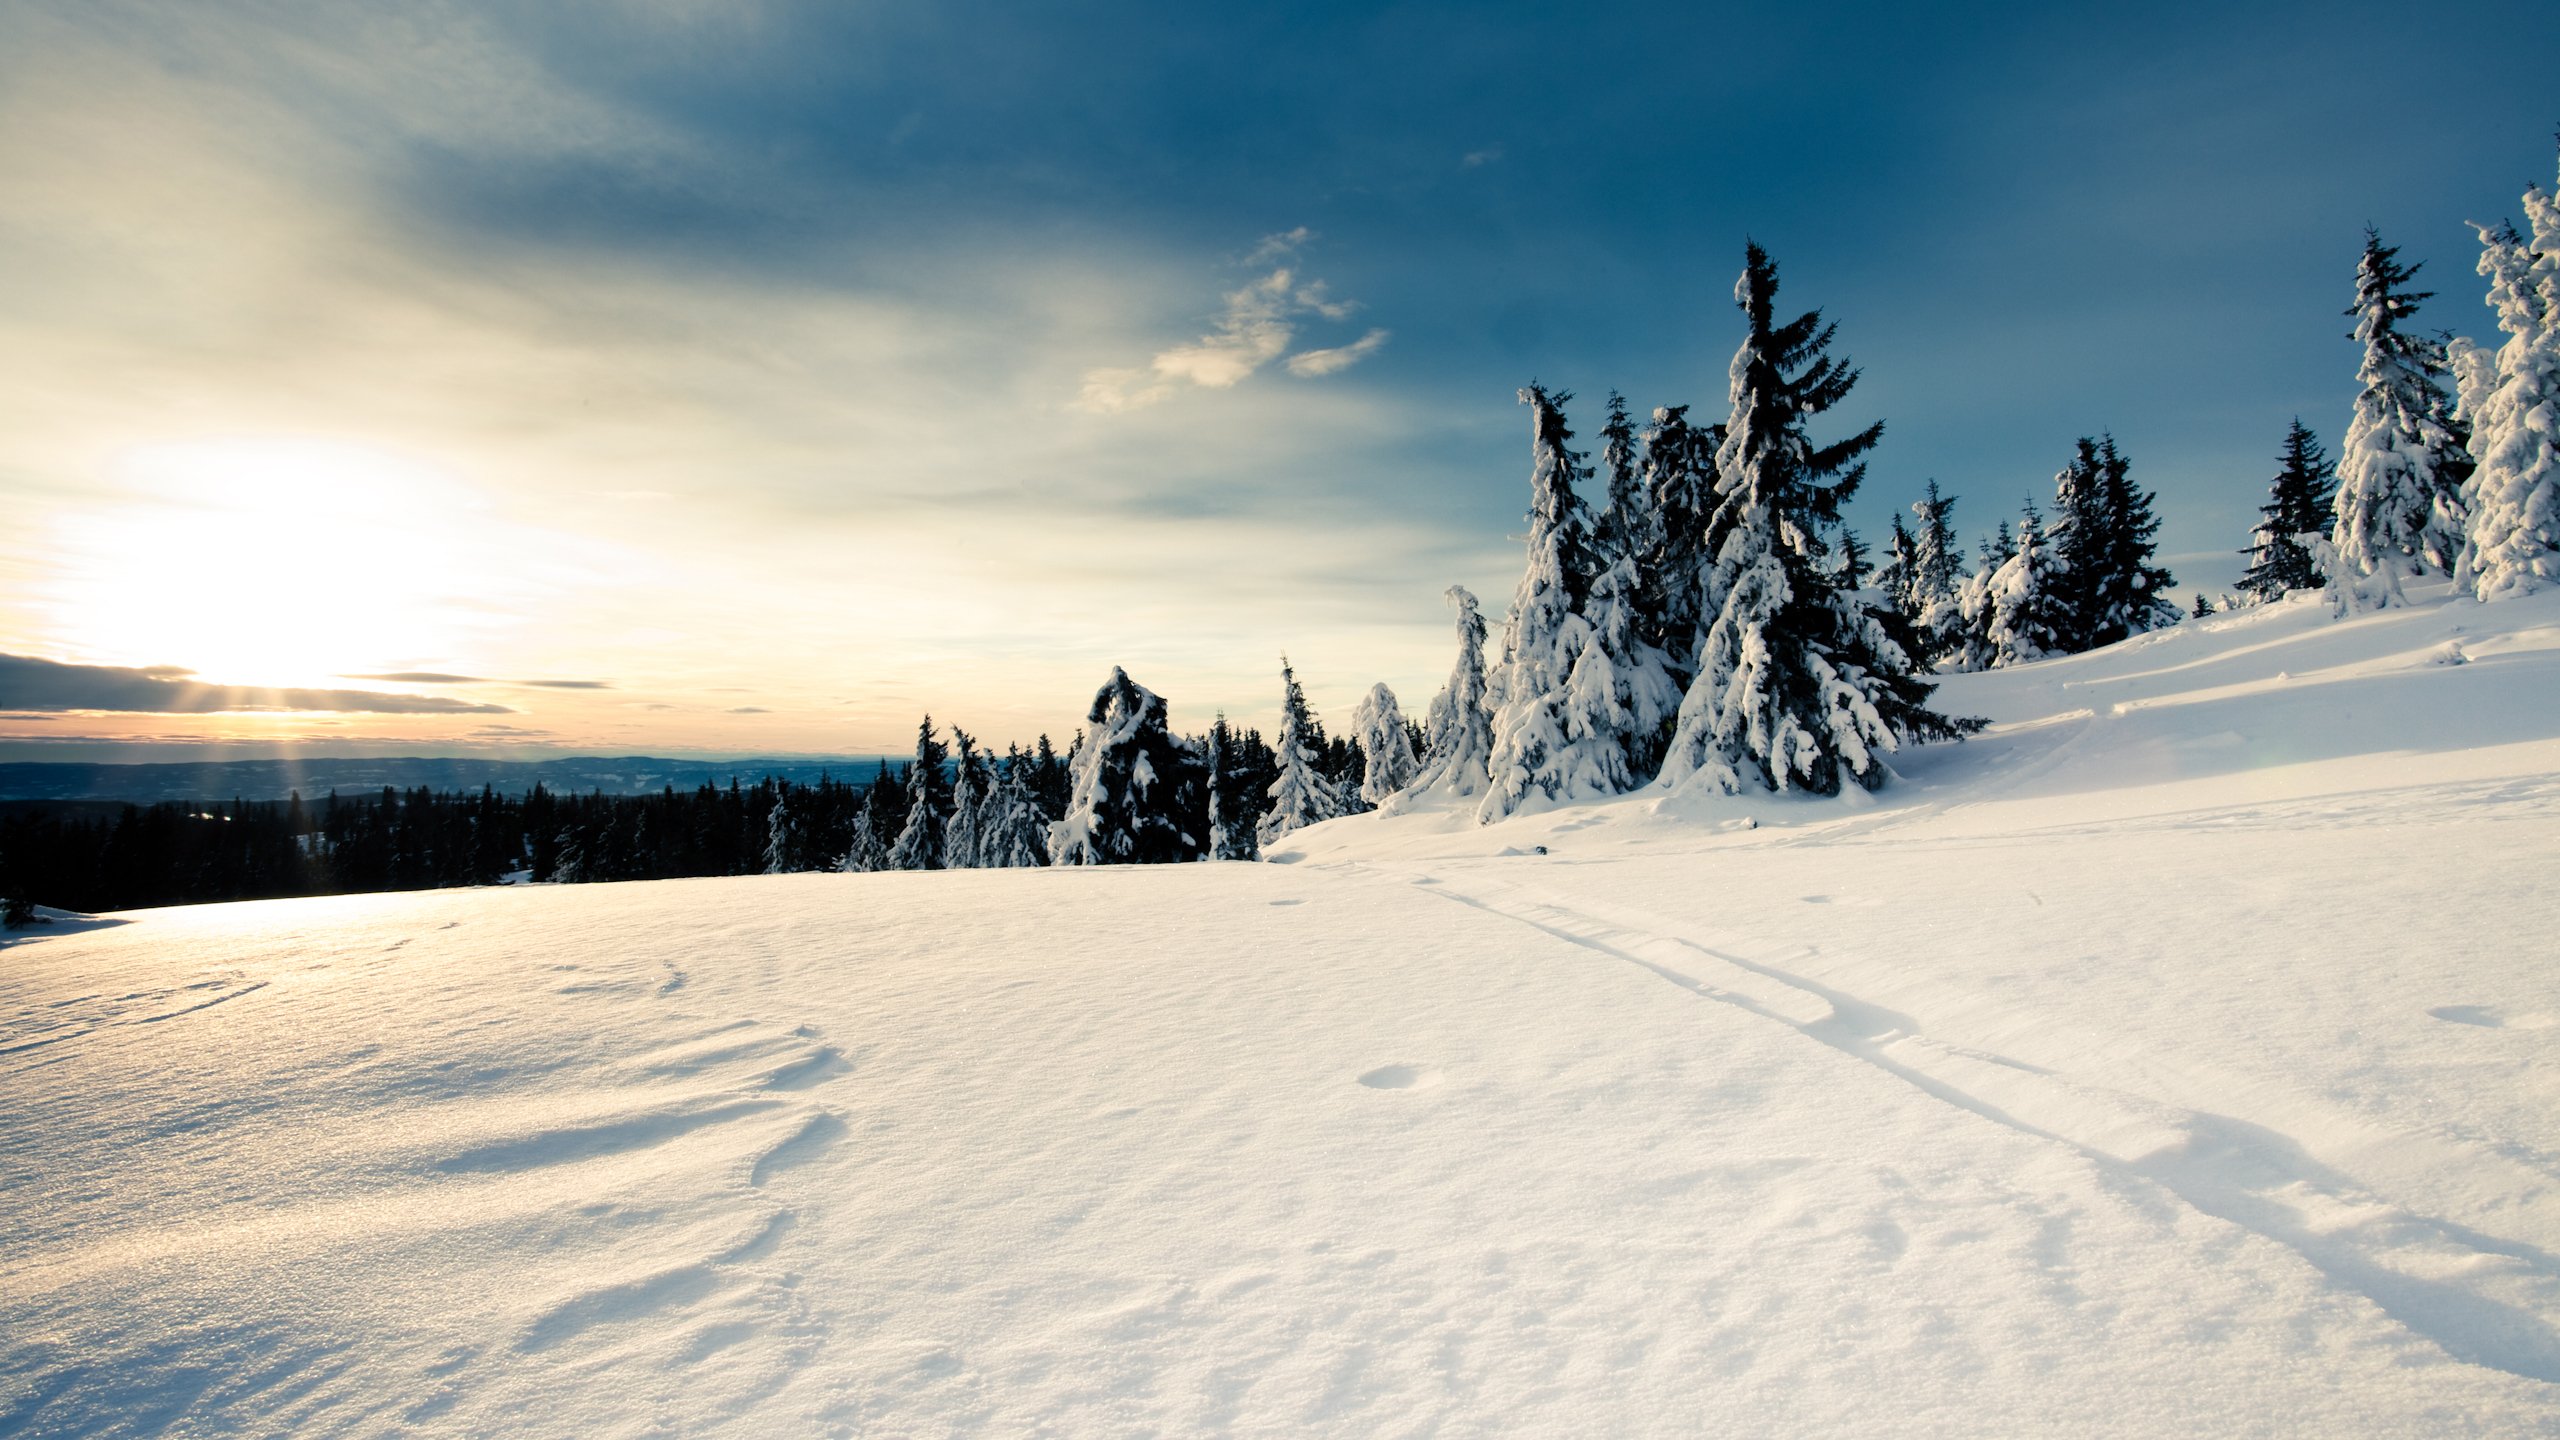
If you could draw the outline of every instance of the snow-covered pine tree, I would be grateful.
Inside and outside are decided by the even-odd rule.
[[[1297,829],[1337,817],[1343,812],[1341,797],[1318,770],[1318,757],[1314,751],[1311,719],[1302,688],[1284,654],[1283,661],[1284,696],[1274,747],[1278,772],[1268,791],[1270,802],[1257,825],[1258,847],[1265,849]]]
[[[1050,824],[1033,783],[1036,760],[1011,747],[1000,773],[992,775],[986,822],[982,827],[981,853],[984,864],[992,868],[1030,868],[1048,865]]]
[[[984,762],[972,737],[955,725],[953,731],[954,768],[951,815],[945,828],[942,864],[947,869],[975,868],[981,865],[987,784]]]
[[[1385,682],[1379,682],[1355,708],[1353,718],[1354,736],[1366,759],[1360,796],[1373,809],[1413,782],[1419,767],[1397,699]]]
[[[1488,767],[1492,745],[1484,653],[1487,628],[1476,597],[1462,586],[1452,586],[1445,593],[1457,614],[1458,653],[1449,678],[1426,710],[1427,743],[1420,770],[1407,791],[1411,796],[1437,791],[1461,798],[1480,795],[1489,784]]]
[[[2130,462],[2110,435],[2101,436],[2099,447],[2101,489],[2108,521],[2100,578],[2094,588],[2097,603],[2087,634],[2092,647],[2108,645],[2176,623],[2183,615],[2172,597],[2174,575],[2156,563],[2159,522],[2155,509],[2156,496],[2130,480]]]
[[[942,868],[945,815],[949,800],[943,769],[948,756],[945,746],[936,739],[929,715],[920,722],[916,752],[904,778],[907,801],[905,823],[889,852],[888,867],[899,870],[926,870]]]
[[[1718,505],[1707,531],[1715,553],[1700,594],[1716,602],[1697,677],[1683,702],[1662,777],[1667,784],[1703,783],[1731,794],[1765,788],[1835,795],[1845,780],[1872,790],[1888,776],[1882,756],[1907,739],[1952,737],[1966,728],[1924,708],[1931,689],[1873,614],[1833,582],[1822,537],[1865,474],[1860,458],[1879,441],[1881,423],[1820,448],[1806,434],[1807,423],[1846,398],[1858,372],[1826,354],[1835,331],[1815,310],[1781,326],[1773,318],[1778,268],[1754,242],[1735,293],[1749,330],[1731,365],[1731,416],[1716,464]]]
[[[2486,362],[2477,347],[2465,347],[2462,416],[2471,425],[2470,454],[2477,462],[2463,492],[2470,525],[2459,560],[2458,580],[2482,601],[2517,596],[2560,582],[2560,199],[2530,185],[2522,198],[2532,236],[2530,245],[2512,226],[2477,227],[2484,247],[2478,270],[2491,281],[2487,299],[2507,340]]]
[[[1592,549],[1577,482],[1583,472],[1560,406],[1571,397],[1534,384],[1519,393],[1532,412],[1533,467],[1526,564],[1506,627],[1504,670],[1497,685],[1488,787],[1476,813],[1485,824],[1531,808],[1621,793],[1632,785],[1632,760],[1648,756],[1667,710],[1671,687],[1657,654],[1636,635],[1634,596],[1637,580],[1632,559],[1603,565]],[[1594,624],[1585,607],[1593,607],[1606,628]]]
[[[1934,477],[1925,482],[1924,497],[1910,507],[1920,523],[1912,538],[1911,599],[1905,611],[1924,649],[1916,658],[1931,665],[1962,646],[1964,633],[1958,592],[1966,577],[1961,551],[1951,519],[1958,497],[1942,495]]]
[[[2154,497],[2131,482],[2129,462],[2109,435],[2078,440],[2074,458],[2056,477],[2054,518],[2040,533],[2055,573],[2059,653],[2073,653],[2112,644],[2174,621],[2180,612],[2168,596],[2174,577],[2153,563],[2159,522],[2152,509]]]
[[[2460,483],[2468,458],[2442,418],[2448,410],[2440,345],[2403,327],[2432,293],[2406,289],[2420,266],[2402,266],[2370,227],[2358,268],[2351,337],[2365,346],[2357,376],[2361,387],[2338,462],[2332,542],[2342,574],[2336,577],[2341,596],[2361,605],[2383,607],[2401,603],[2403,578],[2451,572],[2463,541]]]
[[[1168,731],[1165,701],[1117,668],[1097,693],[1087,719],[1091,728],[1069,760],[1069,805],[1064,817],[1051,828],[1049,850],[1055,865],[1080,865],[1176,863],[1200,859],[1206,848],[1194,817],[1204,815],[1206,768],[1200,756]]]
[[[2059,631],[2064,619],[2057,566],[2039,535],[2040,518],[2030,505],[2018,528],[2013,555],[1991,577],[1986,588],[1991,616],[1986,637],[1987,658],[1982,668],[2000,668],[2027,663],[2059,653]]]
[[[847,873],[871,873],[889,868],[887,847],[879,838],[884,823],[879,813],[883,792],[875,785],[868,790],[861,806],[856,813],[849,848],[836,867]]]
[[[1639,568],[1660,546],[1660,523],[1641,463],[1637,437],[1622,396],[1613,390],[1609,395],[1602,433],[1600,468],[1608,499],[1594,520],[1594,544],[1603,565],[1624,556]]]
[[[2334,471],[2316,437],[2297,417],[2292,423],[2279,458],[2279,467],[2247,552],[2251,562],[2240,583],[2241,590],[2262,600],[2275,600],[2292,591],[2317,587],[2324,582],[2311,543],[2328,525],[2333,512]]]
[[[1874,568],[1870,561],[1865,547],[1852,528],[1844,524],[1839,529],[1837,545],[1837,576],[1842,588],[1853,591],[1865,588]]]
[[[1914,539],[1901,514],[1891,516],[1885,557],[1875,568],[1870,582],[1908,621],[1916,626],[1919,616],[1915,588],[1916,550]]]
[[[769,875],[789,874],[796,868],[794,857],[800,846],[797,824],[791,808],[788,784],[778,788],[768,815],[768,831],[763,860],[763,873]]]
[[[1260,859],[1255,816],[1245,813],[1246,807],[1239,804],[1238,737],[1222,712],[1217,715],[1209,733],[1207,749],[1209,838],[1207,859],[1249,861]]]
[[[1656,408],[1644,433],[1641,483],[1650,496],[1653,521],[1652,546],[1638,558],[1642,587],[1639,608],[1644,640],[1662,653],[1676,686],[1685,686],[1695,673],[1704,624],[1696,578],[1707,570],[1706,529],[1715,504],[1715,455],[1724,435],[1721,424],[1700,429],[1687,423],[1687,405]]]

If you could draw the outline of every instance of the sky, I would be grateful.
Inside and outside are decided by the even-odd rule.
[[[2553,177],[2560,11],[2545,4],[2063,7],[911,5],[686,1],[378,6],[17,0],[0,15],[0,758],[153,758],[294,748],[337,753],[858,754],[905,749],[923,712],[997,743],[1070,733],[1113,664],[1168,697],[1177,725],[1273,719],[1283,652],[1334,724],[1379,680],[1418,714],[1454,658],[1446,586],[1468,584],[1499,614],[1517,577],[1529,463],[1522,383],[1562,387],[1587,444],[1607,393],[1720,414],[1739,323],[1730,292],[1748,238],[1778,257],[1782,308],[1822,308],[1865,377],[1838,419],[1887,429],[1852,519],[1871,538],[1934,477],[1972,535],[2045,494],[2077,435],[2111,430],[2160,501],[2163,549],[2183,585],[2227,586],[2291,417],[2335,443],[2356,387],[2345,309],[2366,224],[2426,266],[2427,324],[2487,336],[2471,231]]]

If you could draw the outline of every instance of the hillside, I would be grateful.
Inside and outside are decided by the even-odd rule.
[[[1996,722],[1981,740],[1901,756],[1902,784],[1859,802],[1630,797],[1478,829],[1446,811],[1352,818],[1305,832],[1270,865],[749,878],[277,901],[69,920],[0,952],[0,1434],[537,1434],[2560,1435],[2560,594],[2491,606],[2445,601],[2340,624],[2309,600],[2193,622],[2100,652],[1946,683],[1945,706]]]

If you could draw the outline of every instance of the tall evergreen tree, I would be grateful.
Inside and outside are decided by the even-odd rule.
[[[1659,543],[1659,526],[1651,492],[1645,482],[1636,433],[1622,396],[1613,390],[1608,397],[1606,416],[1601,432],[1600,477],[1606,486],[1607,500],[1595,520],[1594,543],[1602,565],[1624,557],[1640,565]]]
[[[1460,798],[1479,796],[1489,785],[1488,766],[1492,749],[1491,714],[1488,704],[1484,644],[1488,632],[1476,597],[1462,586],[1450,586],[1446,594],[1457,614],[1458,653],[1449,678],[1426,711],[1427,746],[1410,792],[1416,795],[1436,791]]]
[[[1618,794],[1630,786],[1628,753],[1642,717],[1623,697],[1644,690],[1640,658],[1611,656],[1584,612],[1595,567],[1587,519],[1576,487],[1583,471],[1560,405],[1571,397],[1533,384],[1518,395],[1532,413],[1533,464],[1526,563],[1506,626],[1503,668],[1495,684],[1490,784],[1476,811],[1479,821],[1490,823],[1526,808]],[[1601,596],[1623,642],[1635,644],[1621,570],[1612,569]]]
[[[1011,746],[1000,772],[991,776],[991,787],[981,839],[982,863],[992,868],[1030,868],[1048,865],[1050,821],[1032,784],[1036,761]]]
[[[941,868],[948,792],[943,770],[949,752],[936,738],[929,714],[920,722],[916,753],[906,772],[906,808],[903,826],[888,855],[889,868],[901,870],[927,870]]]
[[[763,858],[763,873],[769,875],[787,874],[797,869],[796,854],[801,847],[799,834],[791,809],[789,791],[778,787],[768,813],[768,836]]]
[[[1258,847],[1266,849],[1295,830],[1339,816],[1344,811],[1340,795],[1318,769],[1321,741],[1294,670],[1283,655],[1284,694],[1275,747],[1278,773],[1269,790],[1269,804],[1258,822]]]
[[[1259,814],[1246,802],[1238,784],[1240,775],[1237,734],[1222,712],[1216,716],[1208,740],[1210,838],[1208,859],[1250,861],[1260,858],[1257,830]]]
[[[2099,442],[2100,485],[2108,528],[2099,555],[2101,570],[2090,590],[2096,605],[2086,619],[2088,648],[2112,644],[2177,622],[2183,615],[2171,596],[2175,576],[2155,563],[2160,522],[2155,511],[2156,496],[2131,481],[2129,461],[2109,434]]]
[[[1154,864],[1198,860],[1205,851],[1205,796],[1206,768],[1200,757],[1168,731],[1164,700],[1117,668],[1098,692],[1088,715],[1089,730],[1070,760],[1069,807],[1051,831],[1050,855],[1057,865]]]
[[[982,863],[984,807],[988,786],[984,762],[971,736],[954,725],[952,746],[955,758],[952,786],[952,812],[945,829],[942,861],[944,869],[975,868]]]
[[[1962,619],[1958,592],[1966,577],[1960,545],[1951,520],[1958,497],[1943,495],[1934,477],[1925,483],[1924,497],[1910,507],[1919,524],[1912,537],[1911,590],[1904,612],[1923,647],[1916,659],[1933,665],[1962,644]]]
[[[1888,776],[1882,757],[1906,738],[1948,738],[1962,728],[1924,708],[1930,688],[1873,615],[1833,581],[1823,539],[1865,473],[1861,459],[1882,436],[1880,423],[1824,447],[1811,442],[1806,425],[1847,397],[1858,372],[1826,354],[1835,331],[1815,311],[1781,325],[1773,317],[1778,269],[1755,243],[1735,293],[1749,330],[1731,367],[1731,414],[1717,462],[1718,506],[1707,531],[1714,557],[1701,586],[1702,601],[1713,608],[1697,677],[1684,700],[1662,776],[1668,783],[1700,782],[1733,794],[1756,788],[1836,794],[1844,781],[1875,789]]]
[[[2471,425],[2470,454],[2478,462],[2463,491],[2470,524],[2459,560],[2459,581],[2482,601],[2520,595],[2560,582],[2560,199],[2530,185],[2522,198],[2531,230],[2531,244],[2511,226],[2477,227],[2484,247],[2478,268],[2491,282],[2487,298],[2507,339],[2493,354],[2465,345],[2462,416]]]
[[[2401,264],[2370,227],[2358,269],[2351,336],[2365,347],[2357,374],[2361,387],[2338,462],[2332,538],[2342,591],[2364,605],[2402,604],[2402,579],[2453,568],[2463,533],[2460,490],[2469,460],[2442,419],[2449,407],[2443,384],[2444,357],[2438,344],[2405,328],[2429,293],[2406,289],[2420,266]]]
[[[2311,543],[2326,527],[2333,512],[2334,471],[2316,437],[2297,417],[2291,424],[2258,526],[2252,533],[2248,568],[2239,584],[2242,591],[2264,602],[2281,598],[2290,591],[2319,587],[2324,581]]]
[[[1359,797],[1373,809],[1412,782],[1419,768],[1412,749],[1407,727],[1394,692],[1381,681],[1354,707],[1353,726],[1356,740],[1366,760]]]
[[[2060,654],[2061,630],[2066,618],[2057,581],[2058,571],[2039,534],[2040,518],[2030,505],[2017,530],[2014,553],[1993,575],[1987,587],[1990,616],[1986,637],[1985,668],[2003,668]]]
[[[1890,519],[1885,558],[1875,566],[1871,582],[1910,623],[1917,625],[1919,613],[1916,579],[1917,559],[1915,540],[1901,514],[1895,514]]]
[[[1695,676],[1706,617],[1701,611],[1698,578],[1707,567],[1706,532],[1715,504],[1715,456],[1723,440],[1724,426],[1691,427],[1685,406],[1657,407],[1644,434],[1641,482],[1650,497],[1653,520],[1652,547],[1638,559],[1643,585],[1639,608],[1645,640],[1663,654],[1676,686],[1684,686]]]

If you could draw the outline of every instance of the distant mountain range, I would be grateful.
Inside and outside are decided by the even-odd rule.
[[[439,791],[492,789],[519,796],[538,783],[554,791],[638,795],[671,786],[685,791],[707,783],[726,787],[732,777],[749,786],[768,776],[806,784],[827,773],[839,778],[869,779],[882,757],[871,755],[827,758],[688,760],[635,756],[516,761],[442,757],[251,759],[224,761],[137,763],[0,762],[0,800],[93,800],[141,803],[204,799],[281,799],[295,792],[313,800],[334,790],[345,793],[424,787]]]

